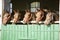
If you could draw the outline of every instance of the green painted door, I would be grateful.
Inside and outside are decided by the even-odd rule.
[[[59,40],[59,24],[53,24],[46,26],[48,25],[40,24],[41,25],[35,24],[30,24],[26,25],[2,25],[2,39],[0,40]]]

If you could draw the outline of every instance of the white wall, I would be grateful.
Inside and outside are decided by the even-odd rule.
[[[2,18],[2,0],[0,0],[0,17],[1,15],[0,20],[0,28],[1,30]]]
[[[0,0],[0,17],[1,15],[0,20],[0,31],[1,29],[2,19],[2,0]],[[0,32],[0,40],[1,38],[1,31]]]

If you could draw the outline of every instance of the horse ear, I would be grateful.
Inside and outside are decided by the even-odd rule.
[[[25,10],[25,12],[28,12],[28,10]]]
[[[30,10],[28,9],[26,9],[25,12],[30,12]]]
[[[40,9],[36,9],[38,13],[40,10]]]
[[[19,11],[18,9],[16,9],[12,11],[16,12],[20,12]]]
[[[26,13],[26,10],[25,11]]]

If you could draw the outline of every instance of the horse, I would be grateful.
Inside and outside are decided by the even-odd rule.
[[[20,17],[20,15],[19,10],[14,10],[14,15],[12,21],[11,19],[12,23],[17,23],[19,21]]]
[[[58,14],[51,11],[50,11],[48,12],[47,13],[46,18],[44,22],[44,24],[49,25],[47,24],[54,23],[54,21],[59,21],[59,16],[57,15]]]
[[[40,10],[37,10],[36,17],[36,22],[38,23],[40,20],[41,22],[44,16],[44,12],[41,8]]]
[[[11,16],[9,12],[6,11],[3,16],[2,21],[3,24],[7,24],[10,19]]]
[[[26,12],[23,19],[24,24],[25,23],[29,23],[30,19],[31,21],[32,16],[31,12],[28,10],[30,9],[24,11]]]

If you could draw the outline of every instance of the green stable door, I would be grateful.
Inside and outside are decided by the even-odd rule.
[[[21,25],[11,25],[7,24],[9,25],[2,25],[2,36],[1,40],[59,40],[59,24],[53,24],[46,26],[48,25],[40,24],[33,24]]]

